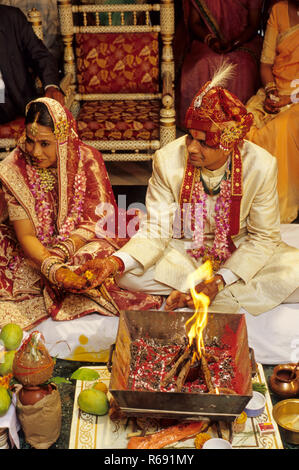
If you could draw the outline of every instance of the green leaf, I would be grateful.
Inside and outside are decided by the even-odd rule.
[[[12,386],[17,384],[21,384],[20,383],[13,375],[12,378],[11,377],[9,385]]]
[[[267,391],[267,387],[265,383],[259,383],[256,382],[252,383],[252,389],[255,391],[262,393],[264,396]]]
[[[53,377],[48,381],[51,383],[60,384],[62,383],[66,383],[71,384],[72,382],[70,380],[66,379],[63,377],[56,376],[58,377]]]
[[[99,378],[99,373],[94,370],[87,368],[79,368],[74,372],[70,378],[72,379],[86,381],[91,381],[95,380]]]

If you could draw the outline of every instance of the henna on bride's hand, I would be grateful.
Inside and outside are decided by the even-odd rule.
[[[77,291],[79,291],[85,288],[86,284],[86,279],[67,268],[59,268],[56,274],[56,279],[59,285],[68,290]]]

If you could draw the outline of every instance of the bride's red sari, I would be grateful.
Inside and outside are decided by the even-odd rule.
[[[102,156],[98,151],[79,140],[76,130],[76,123],[71,113],[57,102],[46,98],[39,98],[47,107],[52,117],[57,138],[57,182],[53,189],[42,194],[37,191],[38,181],[34,180],[24,149],[25,133],[21,137],[17,147],[7,158],[0,163],[0,176],[8,207],[9,219],[0,225],[0,327],[9,322],[16,322],[25,329],[30,329],[50,316],[55,320],[70,320],[94,312],[108,316],[118,315],[121,309],[142,310],[159,308],[162,302],[161,297],[136,292],[132,293],[119,288],[112,278],[107,280],[100,290],[94,290],[91,295],[76,294],[62,290],[53,285],[28,263],[15,236],[11,221],[19,219],[29,218],[35,228],[37,237],[48,249],[58,241],[72,235],[78,235],[86,242],[66,264],[73,270],[90,259],[108,257],[128,241],[124,229],[129,221],[125,212],[119,213]],[[98,209],[104,206],[116,213],[116,228],[119,221],[123,223],[121,230],[122,239],[115,233],[100,239],[98,227],[101,214]]]

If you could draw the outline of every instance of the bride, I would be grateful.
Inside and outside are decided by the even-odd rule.
[[[0,165],[0,174],[8,210],[9,222],[0,226],[0,327],[8,322],[16,322],[25,329],[29,329],[49,316],[56,320],[69,320],[93,312],[106,315],[118,315],[121,308],[139,309],[160,308],[161,297],[139,293],[132,293],[118,287],[111,278],[99,289],[87,291],[84,295],[75,292],[87,286],[88,279],[75,273],[77,267],[94,258],[106,258],[116,274],[122,267],[112,253],[128,240],[114,236],[103,238],[96,237],[95,229],[99,216],[95,210],[100,203],[108,203],[118,213],[115,200],[102,156],[98,151],[79,140],[76,130],[76,123],[71,113],[55,100],[48,98],[40,98],[28,104],[26,111],[25,130],[16,148]]]

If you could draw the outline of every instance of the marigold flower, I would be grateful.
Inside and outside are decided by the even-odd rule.
[[[7,389],[9,388],[10,381],[13,375],[12,373],[6,375],[1,377],[0,375],[0,386],[1,386]]]
[[[207,433],[200,433],[196,435],[194,442],[196,449],[201,449],[205,442],[211,439],[211,435]]]
[[[85,270],[84,277],[88,280],[89,280],[93,278],[93,273],[91,271],[87,270],[86,272]]]

